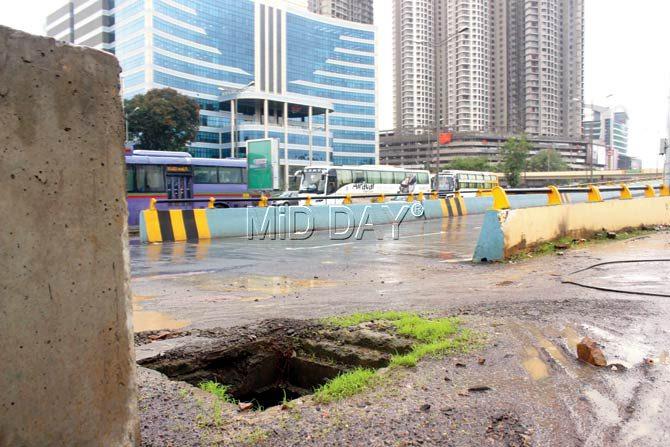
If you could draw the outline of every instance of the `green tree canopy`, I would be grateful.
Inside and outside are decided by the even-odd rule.
[[[529,159],[528,164],[528,170],[533,171],[561,171],[568,170],[569,166],[562,158],[559,152],[553,149],[543,149]]]
[[[126,118],[128,122],[129,132],[139,136],[139,148],[153,150],[182,150],[186,144],[194,139],[197,133],[199,125],[199,106],[196,101],[169,88],[163,89],[154,89],[125,101],[125,108]]]
[[[446,169],[462,170],[475,171],[494,171],[496,168],[494,164],[490,163],[486,157],[482,156],[477,156],[475,157],[459,157],[452,160],[445,168]]]
[[[508,183],[512,187],[517,187],[521,181],[521,174],[526,168],[529,151],[531,147],[524,134],[520,137],[509,138],[501,149],[502,167]]]

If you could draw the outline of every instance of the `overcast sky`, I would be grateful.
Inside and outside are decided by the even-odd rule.
[[[656,167],[659,138],[666,136],[667,131],[668,97],[670,93],[670,0],[586,0],[585,26],[586,37],[585,60],[585,102],[605,105],[620,105],[626,108],[630,117],[630,153],[641,158],[645,167]],[[380,130],[392,127],[393,90],[392,71],[392,29],[391,0],[375,0],[375,20],[379,30],[379,90]],[[0,24],[9,26],[36,34],[42,34],[46,15],[63,4],[65,0],[3,0]]]

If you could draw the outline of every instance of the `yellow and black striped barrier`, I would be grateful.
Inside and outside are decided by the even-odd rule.
[[[169,210],[162,210],[151,209],[142,211],[146,227],[147,242],[174,242],[185,241],[196,242],[200,240],[211,238],[207,217],[205,209]]]
[[[439,199],[442,210],[442,217],[447,217],[462,216],[467,214],[467,210],[464,199],[460,194],[456,194],[455,196],[441,199]]]

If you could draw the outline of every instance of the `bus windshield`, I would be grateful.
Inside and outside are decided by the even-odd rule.
[[[299,192],[302,193],[313,193],[322,194],[325,190],[325,186],[326,182],[322,171],[311,171],[305,170],[302,179]]]
[[[438,180],[439,182],[438,187],[439,191],[453,191],[456,189],[455,186],[455,180],[453,176],[440,174],[439,176],[438,174]]]

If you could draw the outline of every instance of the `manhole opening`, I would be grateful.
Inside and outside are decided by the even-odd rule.
[[[385,334],[373,334],[369,331],[317,331],[310,330],[292,332],[278,331],[261,337],[240,335],[202,339],[140,361],[142,366],[157,370],[174,380],[184,381],[196,386],[208,381],[213,381],[226,386],[229,396],[241,402],[251,402],[256,410],[266,409],[312,393],[315,389],[341,374],[356,367],[377,368],[387,366],[392,354],[409,350],[412,344],[408,341],[395,339]]]

